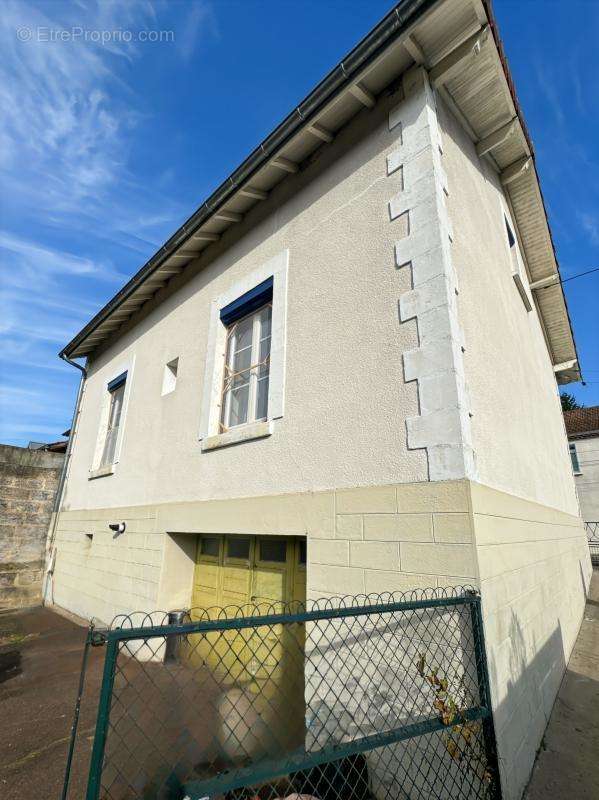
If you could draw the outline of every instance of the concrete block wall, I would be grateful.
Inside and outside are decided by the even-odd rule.
[[[40,604],[47,532],[64,458],[63,454],[4,445],[0,445],[0,609],[29,607]]]
[[[50,590],[50,601],[85,618],[95,618],[108,625],[117,614],[139,611],[154,611],[157,607],[157,599],[166,535],[156,532],[156,508],[142,507],[80,511],[61,514],[56,537],[56,558]],[[117,535],[109,527],[110,523],[126,522],[125,534]]]
[[[588,549],[580,518],[479,484],[471,484],[472,506],[496,732],[505,800],[519,800],[528,780],[582,619],[591,571]]]
[[[85,617],[95,616],[108,623],[116,614],[186,606],[189,601],[194,560],[194,533],[234,533],[254,535],[307,536],[307,594],[312,599],[339,595],[386,592],[476,583],[475,553],[469,511],[469,493],[467,481],[450,481],[436,484],[426,483],[365,487],[333,491],[95,510],[61,512],[56,541],[57,553],[52,586],[53,602]],[[108,524],[125,521],[126,533],[115,537]]]
[[[445,481],[337,490],[334,494],[335,507],[334,512],[335,523],[332,535],[313,539],[308,546],[308,595],[313,598],[336,595],[408,591],[419,588],[477,584],[476,558],[470,510],[469,485],[467,481]]]

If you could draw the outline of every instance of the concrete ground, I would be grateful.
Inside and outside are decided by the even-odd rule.
[[[597,800],[599,796],[599,570],[595,569],[581,629],[567,668],[544,738],[543,747],[538,754],[530,783],[525,796],[526,800],[565,800],[570,797],[579,800]]]
[[[37,609],[0,614],[0,797],[4,800],[27,800],[34,798],[57,800],[61,795],[68,744],[77,692],[86,629],[47,609]],[[104,652],[99,648],[91,648],[85,694],[80,725],[79,745],[76,752],[70,798],[80,800],[84,793]]]

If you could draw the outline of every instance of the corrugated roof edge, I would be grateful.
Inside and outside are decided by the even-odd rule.
[[[545,201],[536,162],[536,154],[516,92],[514,84],[501,38],[498,29],[492,5],[492,0],[482,0],[492,33],[499,55],[512,100],[531,154],[537,183],[542,203],[558,275],[561,283],[561,272]],[[577,361],[580,380],[582,380],[582,372],[569,309],[566,296],[561,287],[562,295]]]
[[[68,356],[122,303],[185,241],[213,214],[224,204],[232,193],[249,181],[253,174],[275,155],[298,129],[307,124],[320,108],[351,82],[355,74],[366,66],[402,32],[407,25],[412,23],[430,7],[436,4],[439,0],[401,0],[347,55],[277,127],[207,199],[128,282],[59,353],[60,357]]]

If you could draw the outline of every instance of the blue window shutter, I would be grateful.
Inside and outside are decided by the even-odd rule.
[[[228,325],[254,311],[272,300],[273,288],[273,277],[271,277],[241,296],[221,309],[220,314],[220,318],[224,325]]]
[[[109,392],[114,390],[126,382],[127,376],[127,370],[115,378],[108,383],[107,388]]]

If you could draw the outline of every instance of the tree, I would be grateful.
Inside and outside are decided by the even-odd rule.
[[[568,392],[562,392],[560,394],[562,409],[562,411],[568,411],[583,408],[584,406],[578,402],[574,395]]]

